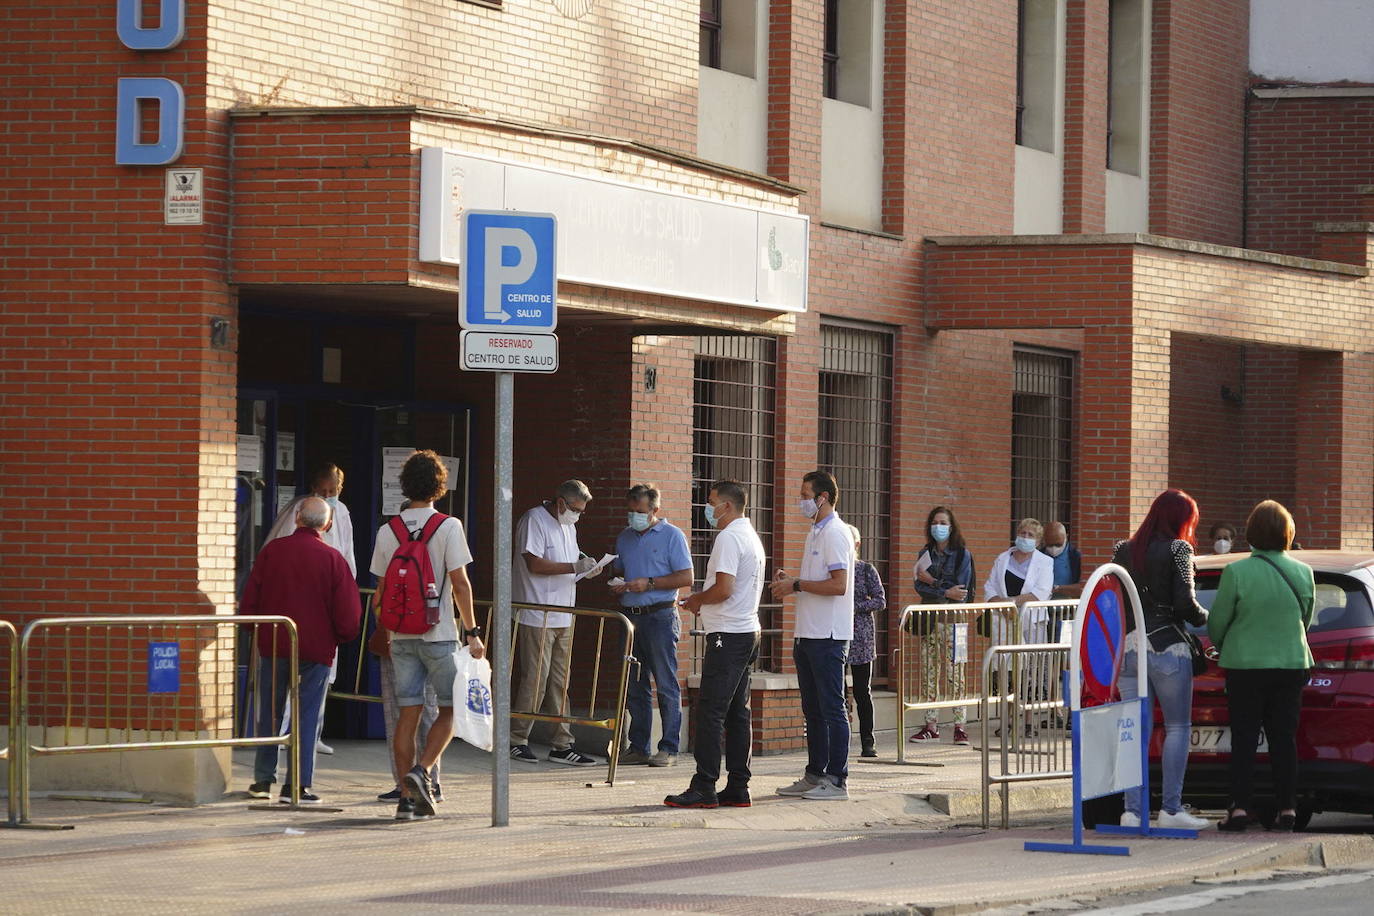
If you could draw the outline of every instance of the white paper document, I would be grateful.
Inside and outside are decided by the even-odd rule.
[[[617,559],[617,555],[609,554],[605,554],[597,563],[595,567],[586,573],[578,574],[575,578],[575,582],[583,579],[598,573],[613,561]]]

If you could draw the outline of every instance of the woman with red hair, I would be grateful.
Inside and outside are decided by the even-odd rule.
[[[1131,539],[1117,543],[1113,561],[1128,570],[1140,596],[1147,640],[1145,667],[1151,697],[1162,710],[1165,734],[1162,758],[1162,803],[1157,826],[1169,828],[1201,829],[1210,823],[1189,813],[1182,805],[1182,789],[1191,735],[1192,659],[1183,631],[1184,624],[1200,626],[1207,621],[1207,612],[1195,598],[1193,560],[1199,511],[1196,502],[1182,490],[1168,489],[1159,495]],[[1137,658],[1133,640],[1127,648],[1119,682],[1122,699],[1138,698]],[[1149,812],[1138,788],[1125,792],[1125,809],[1120,824],[1135,828]],[[1133,615],[1127,616],[1127,633],[1135,630]]]

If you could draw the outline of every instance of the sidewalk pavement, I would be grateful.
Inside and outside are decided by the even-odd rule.
[[[302,809],[246,800],[252,754],[235,754],[233,791],[218,803],[189,810],[140,801],[96,802],[37,796],[32,802],[35,822],[75,824],[72,831],[0,831],[1,910],[15,913],[225,911],[252,913],[292,910],[358,912],[388,904],[483,913],[522,907],[566,913],[638,910],[762,914],[892,912],[958,913],[1067,897],[1084,899],[1286,866],[1374,863],[1371,837],[1204,832],[1197,841],[1132,839],[1130,857],[1078,856],[1023,852],[1025,839],[1068,839],[1067,783],[1013,791],[1013,831],[979,828],[979,754],[974,748],[911,746],[913,764],[899,765],[891,753],[875,762],[852,762],[849,802],[786,799],[772,792],[801,775],[804,754],[755,758],[751,809],[678,810],[662,807],[662,796],[685,789],[693,768],[688,754],[673,768],[622,767],[615,786],[605,786],[605,767],[576,769],[547,762],[511,765],[510,828],[490,828],[490,757],[456,741],[445,756],[439,819],[396,823],[393,807],[374,798],[390,786],[382,742],[334,741],[337,755],[319,757],[315,790],[333,810]]]

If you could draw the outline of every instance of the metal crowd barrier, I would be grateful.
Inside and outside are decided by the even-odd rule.
[[[0,620],[0,636],[4,637],[7,648],[5,659],[8,687],[4,699],[9,713],[6,728],[6,744],[0,751],[0,760],[7,761],[7,787],[8,827],[18,825],[19,808],[18,793],[18,763],[11,751],[15,745],[18,726],[17,696],[18,674],[18,633],[13,624],[5,620]]]
[[[511,660],[517,658],[521,628],[519,624],[521,612],[527,610],[543,614],[546,620],[549,613],[564,613],[573,615],[574,641],[568,660],[569,675],[562,697],[558,698],[558,713],[516,709],[514,699],[519,689],[512,684],[511,717],[558,724],[581,725],[605,729],[611,732],[608,754],[607,785],[613,785],[625,731],[625,705],[631,666],[639,664],[633,654],[635,627],[628,617],[618,612],[597,609],[512,602]],[[577,638],[579,629],[584,633],[590,628],[577,626],[582,620],[596,620],[595,650],[590,670],[592,675],[584,715],[575,714],[569,701],[574,673],[586,668],[578,664]],[[607,687],[614,691],[614,705],[609,715],[598,714],[598,692],[602,683],[602,670],[609,647],[612,659],[619,657],[619,668],[607,672]],[[606,639],[608,621],[621,634],[620,639],[608,647]],[[490,601],[477,601],[475,607],[484,609],[487,622],[491,619],[492,610]],[[535,678],[547,677],[541,652]],[[548,705],[549,697],[545,695],[544,706]],[[527,677],[529,672],[521,672],[520,676]],[[577,703],[576,708],[580,711],[584,708]]]
[[[625,727],[625,705],[630,666],[637,663],[633,655],[634,625],[626,616],[617,612],[589,608],[513,603],[510,649],[513,659],[518,645],[520,610],[529,610],[544,613],[565,613],[574,616],[574,648],[569,660],[569,683],[559,703],[560,714],[512,708],[512,717],[545,722],[592,726],[609,730],[613,734],[608,757],[607,784],[613,784]],[[360,589],[366,599],[364,624],[356,641],[356,661],[346,673],[342,672],[328,695],[333,698],[373,703],[383,703],[382,696],[366,691],[366,663],[368,638],[378,624],[375,611],[375,589]],[[585,620],[595,620],[595,650],[590,670],[592,677],[584,715],[574,714],[569,704],[572,674],[586,667],[579,668],[577,645],[578,636],[587,632],[591,625],[578,625]],[[473,611],[487,634],[491,632],[493,610],[491,601],[476,600]],[[614,691],[615,703],[609,715],[598,714],[598,692],[604,684]],[[623,634],[616,648],[607,645],[607,622]],[[607,652],[611,648],[619,661],[619,670],[604,671]],[[541,669],[536,676],[545,677],[541,658]],[[575,703],[579,711],[585,710],[581,703]],[[494,693],[501,686],[493,683]]]
[[[271,626],[276,640],[281,626],[289,640],[288,703],[299,709],[298,629],[290,618],[274,615],[53,617],[32,621],[23,629],[12,671],[18,668],[18,681],[12,690],[11,720],[19,737],[10,737],[11,806],[18,800],[18,819],[11,826],[30,826],[31,757],[121,751],[281,745],[282,736],[233,737],[233,697],[225,707],[202,708],[202,698],[224,696],[220,690],[200,690],[201,684],[233,680],[236,628]],[[292,772],[299,772],[299,716],[294,716],[286,740]],[[291,808],[299,806],[300,779],[291,785]],[[156,661],[165,662],[166,680],[157,670]],[[203,737],[216,731],[228,731],[229,737]],[[37,735],[31,734],[31,720],[37,719]],[[138,650],[147,649],[146,665]]]
[[[981,669],[976,660],[994,641],[1017,642],[1020,637],[1020,617],[1014,604],[1009,602],[985,603],[917,604],[906,607],[900,615],[897,646],[894,650],[894,685],[897,698],[897,762],[906,762],[907,713],[947,710],[978,705],[985,692]]]
[[[983,664],[983,683],[994,688],[979,700],[981,726],[982,826],[990,826],[991,785],[1000,785],[1002,829],[1010,827],[1010,790],[1013,783],[1072,778],[1072,753],[1069,715],[1062,690],[1065,672],[1069,669],[1070,646],[1064,643],[996,645],[987,652]],[[992,754],[997,753],[998,771],[992,772]]]

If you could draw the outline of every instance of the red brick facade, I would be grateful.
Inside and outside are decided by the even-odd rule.
[[[236,408],[241,390],[319,391],[318,346],[339,349],[346,372],[366,377],[378,417],[402,401],[472,411],[473,578],[480,596],[490,594],[492,379],[458,369],[455,268],[418,260],[419,149],[440,146],[744,206],[809,215],[808,310],[793,314],[568,282],[560,287],[561,372],[516,381],[516,513],[572,475],[587,481],[597,496],[580,530],[584,547],[599,554],[623,523],[622,491],[633,481],[657,482],[670,520],[691,526],[694,335],[724,333],[777,337],[774,566],[795,571],[806,524],[793,507],[801,475],[816,465],[822,322],[859,321],[893,334],[889,619],[914,598],[909,579],[931,505],[954,505],[982,572],[1008,541],[1013,345],[1052,347],[1075,356],[1072,530],[1089,566],[1134,525],[1157,490],[1172,483],[1196,492],[1207,520],[1239,521],[1257,497],[1290,501],[1306,546],[1370,547],[1374,474],[1369,460],[1371,368],[1363,333],[1374,305],[1367,276],[1374,99],[1246,99],[1247,7],[1245,0],[1157,0],[1153,5],[1149,237],[1105,236],[1107,0],[1067,0],[1062,243],[1013,239],[1017,35],[1014,5],[1001,0],[884,4],[881,232],[827,225],[821,185],[823,0],[772,0],[767,12],[765,175],[698,159],[698,19],[693,5],[600,0],[585,18],[566,19],[549,4],[412,3],[399,0],[188,0],[185,40],[169,52],[128,51],[114,34],[114,3],[21,2],[12,5],[0,46],[0,106],[10,140],[0,158],[3,414],[0,451],[8,619],[135,610],[230,613],[234,608]],[[162,225],[163,167],[114,165],[115,79],[165,75],[187,93],[186,145],[177,165],[205,169],[205,225]],[[756,691],[759,750],[800,746],[793,694]],[[1338,259],[1345,267],[1196,246],[1194,241]],[[368,529],[373,480],[349,478],[356,524]],[[373,322],[331,344],[309,336],[334,320]],[[228,348],[211,345],[211,321],[229,321]],[[587,585],[583,603],[608,603],[600,585]]]

